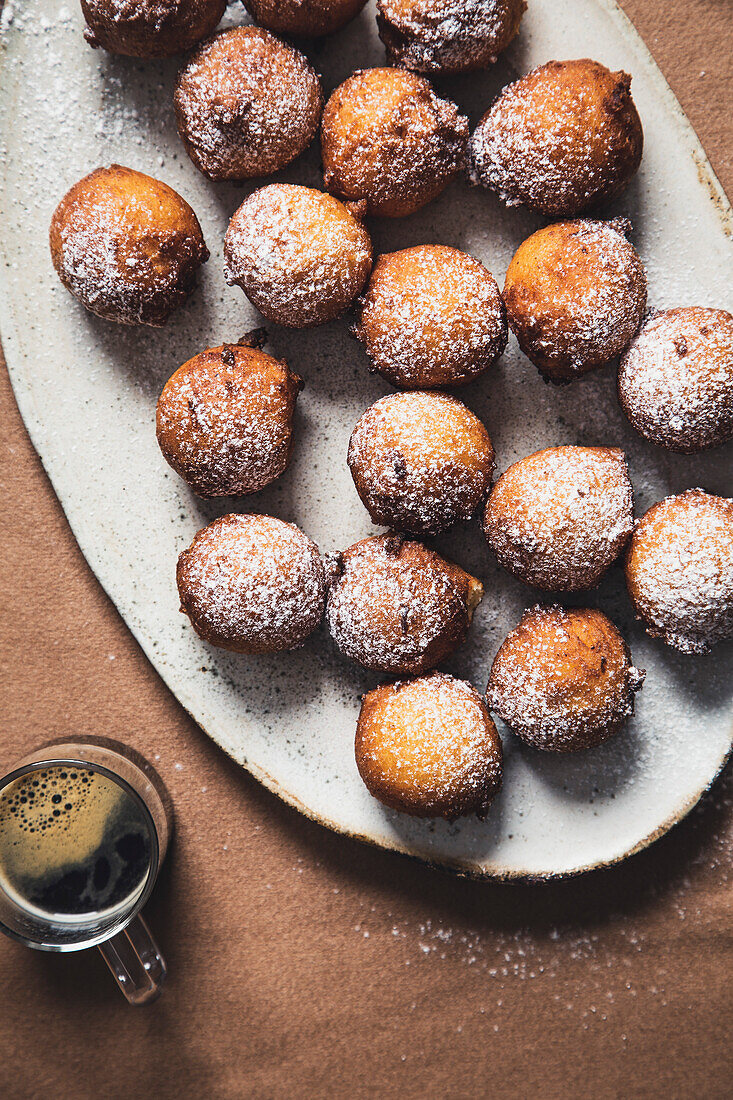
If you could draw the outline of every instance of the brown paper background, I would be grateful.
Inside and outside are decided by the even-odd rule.
[[[192,722],[156,676],[83,559],[23,428],[4,371],[0,383],[3,456],[0,486],[0,681],[4,685],[0,769],[51,735],[89,732],[123,739],[154,758],[175,800],[178,834],[147,913],[169,961],[170,979],[161,1000],[147,1009],[128,1009],[96,951],[61,958],[0,941],[0,1096],[10,1100],[122,1097],[442,1097],[717,1098],[732,1094],[730,868],[733,782],[729,770],[688,819],[655,846],[619,867],[550,886],[509,886],[465,881],[331,834],[284,806],[228,760]],[[733,6],[726,0],[624,0],[624,4],[696,129],[724,187],[733,194]]]

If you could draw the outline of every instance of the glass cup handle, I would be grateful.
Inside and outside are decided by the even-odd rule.
[[[158,997],[167,972],[166,963],[144,919],[139,914],[120,932],[98,946],[122,993],[131,1005],[138,1006],[150,1003]]]

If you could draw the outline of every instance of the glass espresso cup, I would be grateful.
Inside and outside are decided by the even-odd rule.
[[[166,964],[140,912],[151,893],[168,846],[172,825],[170,802],[159,776],[143,757],[119,743],[104,739],[52,742],[28,756],[0,780],[0,931],[32,948],[63,953],[98,946],[126,999],[133,1005],[147,1004],[158,996],[166,974]]]

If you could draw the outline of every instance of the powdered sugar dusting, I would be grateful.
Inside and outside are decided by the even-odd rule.
[[[466,636],[474,608],[482,595],[481,586],[464,571],[418,543],[405,541],[398,536],[385,535],[362,540],[341,554],[330,555],[328,561],[331,575],[326,614],[330,632],[340,650],[347,656],[368,668],[395,675],[417,674],[435,666],[459,645]]]
[[[412,533],[437,533],[461,519],[468,520],[489,489],[493,470],[493,451],[488,434],[479,420],[461,403],[445,394],[414,392],[385,396],[371,406],[359,420],[350,438],[348,460],[360,496],[375,522]]]
[[[625,455],[619,449],[564,446],[540,451],[509,467],[496,484],[488,500],[484,525],[485,536],[501,565],[527,583],[549,591],[574,591],[592,587],[618,556],[633,527],[633,496]]]
[[[501,744],[481,698],[470,684],[441,673],[435,672],[419,679],[377,688],[365,697],[357,728],[356,753],[359,770],[372,794],[396,808],[424,816],[444,816],[450,820],[464,813],[476,812],[483,817],[501,782]]]
[[[698,488],[667,498],[654,506],[638,521],[629,548],[627,563],[627,580],[632,601],[651,635],[662,638],[671,646],[685,653],[705,653],[715,644],[733,635],[733,499],[713,496]]]
[[[618,388],[621,405],[635,428],[650,441],[679,452],[690,453],[722,444],[733,436],[733,315],[723,310],[700,307],[685,307],[658,312],[650,318],[624,355],[619,369]]]
[[[419,72],[464,72],[486,67],[496,61],[498,54],[506,48],[517,33],[522,15],[526,8],[525,0],[377,0],[379,32],[391,62]]]
[[[196,166],[210,178],[241,180],[272,173],[288,164],[307,147],[317,131],[323,101],[318,77],[303,55],[264,30],[247,26],[221,32],[203,44],[188,62],[179,77],[174,96],[179,132]]]
[[[507,343],[506,313],[497,284],[485,267],[472,257],[455,249],[436,245],[424,245],[381,256],[376,265],[368,288],[363,313],[355,334],[364,342],[377,370],[394,384],[408,389],[458,384],[469,380],[489,368],[502,353]]]
[[[470,176],[473,182],[492,188],[507,206],[524,204],[550,216],[574,216],[619,191],[638,168],[642,150],[642,129],[629,90],[631,79],[626,73],[612,73],[594,61],[548,62],[507,87],[473,133],[470,144]]]
[[[324,572],[317,548],[307,536],[295,526],[272,517],[247,514],[233,514],[218,518],[197,534],[190,548],[181,554],[178,564],[178,583],[182,606],[200,636],[216,645],[246,653],[271,652],[297,647],[313,631],[322,617],[325,592]]]
[[[251,194],[234,214],[228,228],[225,245],[225,276],[229,284],[239,284],[258,309],[271,320],[294,327],[308,327],[332,319],[344,310],[361,290],[371,270],[371,243],[368,232],[337,199],[309,188],[284,184],[271,184]]]
[[[644,673],[632,666],[627,646],[611,622],[598,611],[566,610],[559,606],[543,607],[538,605],[525,612],[519,624],[507,636],[494,660],[487,690],[488,707],[496,711],[512,730],[535,747],[564,752],[596,744],[610,736],[634,710],[634,694],[643,685]]]

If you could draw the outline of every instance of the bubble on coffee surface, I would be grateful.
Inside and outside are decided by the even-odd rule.
[[[105,913],[123,907],[142,889],[150,863],[151,847],[147,820],[138,802],[117,783],[96,771],[68,766],[54,766],[29,773],[10,783],[0,796],[0,884],[20,906],[54,916],[81,917]]]

